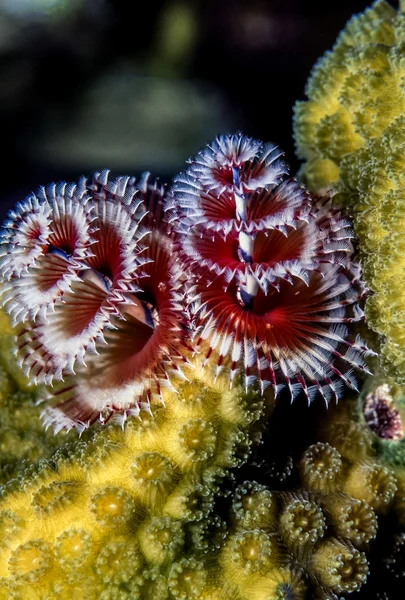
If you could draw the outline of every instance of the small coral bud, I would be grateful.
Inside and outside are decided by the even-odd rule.
[[[314,502],[304,498],[300,499],[288,494],[283,497],[284,506],[279,517],[279,528],[284,542],[289,550],[295,553],[304,547],[313,545],[324,536],[326,526],[326,522],[324,514],[320,506]]]
[[[327,438],[331,445],[337,449],[341,454],[345,458],[352,462],[357,462],[366,459],[370,456],[372,449],[372,437],[362,423],[355,422],[350,414],[349,418],[337,419],[333,421],[328,429]]]
[[[246,530],[253,529],[266,529],[273,525],[276,517],[275,512],[275,501],[274,494],[264,486],[254,482],[245,482],[235,490],[234,499],[231,513],[235,524],[237,528]]]
[[[237,467],[244,464],[251,454],[252,439],[245,430],[238,428],[234,429],[225,424],[219,432],[218,447],[215,463],[219,466]]]
[[[230,390],[228,389],[222,394],[218,409],[222,418],[227,422],[244,427],[253,422],[258,420],[264,411],[264,400],[254,388],[249,388],[247,393],[245,389],[239,389],[235,386]],[[272,407],[271,394],[266,393],[265,399],[267,404],[266,409],[270,414]]]
[[[173,487],[175,481],[176,473],[170,460],[165,456],[157,452],[146,452],[139,455],[134,461],[131,466],[131,470],[133,486],[132,490],[137,499],[149,508],[152,508],[163,503]]]
[[[307,588],[303,571],[285,566],[271,569],[265,576],[264,576],[250,586],[248,596],[250,600],[285,600],[305,600],[307,597]]]
[[[217,515],[211,515],[199,521],[195,521],[187,524],[187,531],[189,543],[197,553],[201,552],[205,554],[212,552],[216,552],[222,547],[223,543],[227,536],[228,531],[227,524]]]
[[[188,559],[184,558],[178,562],[173,564],[170,570],[168,581],[169,589],[172,596],[175,600],[198,600],[206,582],[207,573],[203,563],[192,558]]]
[[[10,539],[14,537],[24,526],[24,521],[21,516],[17,514],[11,510],[0,511],[0,547],[7,546]]]
[[[174,559],[184,544],[184,536],[183,525],[181,521],[172,519],[169,517],[156,517],[143,523],[140,527],[137,535],[140,545],[141,550],[147,562],[157,566],[163,563]]]
[[[17,581],[31,583],[36,581],[44,575],[51,566],[51,555],[47,544],[40,540],[27,542],[26,544],[19,546],[13,551],[9,560],[9,571],[16,577]]]
[[[393,500],[397,489],[397,482],[394,473],[388,468],[383,465],[363,462],[352,466],[341,490],[357,499],[363,500],[373,508],[376,512],[385,511]]]
[[[144,569],[141,575],[136,578],[131,580],[129,587],[131,593],[133,589],[133,597],[140,600],[143,598],[152,600],[167,600],[168,594],[167,578],[161,574],[158,568]]]
[[[184,518],[191,521],[199,521],[207,517],[212,509],[214,502],[214,488],[209,484],[204,484],[196,483],[193,477],[186,477],[181,484],[177,486],[168,498],[162,512],[178,520]]]
[[[54,555],[56,560],[61,567],[66,570],[71,572],[80,567],[86,562],[92,550],[92,538],[89,532],[82,529],[71,529],[65,532],[55,540]]]
[[[327,443],[318,443],[309,447],[305,452],[301,460],[300,469],[303,485],[310,490],[319,491],[330,491],[337,488],[342,475],[343,465],[342,459],[338,451]]]
[[[108,584],[112,583],[117,585],[126,583],[140,571],[142,567],[142,559],[138,544],[126,538],[116,538],[112,541],[107,540],[99,552],[95,561],[95,572],[104,584]]]
[[[34,493],[32,500],[32,505],[37,515],[45,515],[65,507],[74,501],[78,494],[80,489],[78,482],[72,481],[57,481],[41,487]]]
[[[321,497],[320,501],[327,514],[328,522],[333,528],[337,536],[349,540],[357,546],[366,544],[376,536],[377,530],[377,519],[374,511],[364,500],[360,500],[341,494],[326,494]]]
[[[108,487],[101,490],[91,498],[90,508],[97,521],[106,526],[118,525],[125,523],[135,516],[136,507],[135,502],[131,495],[122,488],[114,487]]]
[[[221,392],[210,385],[206,385],[201,379],[193,379],[179,384],[176,389],[177,393],[170,407],[175,412],[176,418],[184,419],[196,417],[204,417],[217,407],[221,398]]]
[[[199,468],[205,463],[213,458],[216,449],[217,439],[217,433],[212,425],[206,420],[198,418],[187,421],[179,430],[176,438],[168,446],[175,461],[182,469],[189,469],[190,467]]]
[[[310,568],[313,573],[319,580],[321,584],[329,588],[337,594],[348,593],[358,591],[365,582],[369,573],[368,563],[365,554],[348,543],[344,543],[334,538],[329,538],[321,543],[315,550],[310,562]]]
[[[224,570],[225,578],[242,587],[254,581],[259,577],[263,575],[276,563],[274,542],[268,534],[263,531],[257,530],[244,531],[230,535],[227,540],[220,556],[220,563]]]

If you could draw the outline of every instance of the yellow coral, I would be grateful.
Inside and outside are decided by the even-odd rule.
[[[370,326],[382,336],[381,354],[386,366],[399,383],[405,383],[405,293],[402,283],[405,276],[405,245],[403,233],[405,226],[405,160],[403,151],[405,124],[405,14],[394,10],[386,1],[378,0],[373,6],[351,20],[338,38],[333,51],[326,54],[315,66],[306,87],[307,101],[296,103],[294,127],[298,155],[306,160],[302,170],[303,179],[314,190],[332,186],[338,190],[337,200],[346,204],[352,213],[362,255],[365,278],[373,294],[367,299],[366,314]]]
[[[224,380],[213,381],[210,375],[196,370],[196,376],[165,395],[166,404],[155,411],[156,419],[148,412],[128,422],[126,428],[108,427],[87,444],[78,441],[74,449],[59,451],[50,463],[45,463],[18,481],[6,485],[0,505],[0,598],[45,599],[72,598],[182,600],[277,600],[288,597],[303,599],[320,589],[325,597],[351,593],[361,588],[367,578],[369,542],[377,535],[377,517],[391,509],[403,512],[405,481],[375,457],[371,446],[360,462],[326,443],[316,443],[306,449],[296,468],[294,489],[275,490],[253,481],[239,484],[232,493],[228,515],[218,503],[224,478],[233,466],[244,463],[231,439],[243,434],[244,441],[260,438],[263,421],[251,415],[264,414],[264,404],[255,394],[236,387],[230,396]],[[200,421],[208,424],[216,434],[214,445],[209,434],[210,459],[192,462],[177,460],[186,425],[198,423],[192,447],[198,447],[207,440]],[[216,401],[205,405],[194,401],[203,391]],[[344,414],[337,412],[342,424]],[[325,424],[325,438],[330,424]]]
[[[246,482],[236,488],[231,506],[228,537],[221,544],[217,559],[223,584],[233,588],[234,596],[243,600],[277,600],[288,597],[306,598],[310,590],[314,598],[321,589],[321,597],[331,598],[359,590],[365,584],[369,570],[368,558],[369,544],[377,535],[378,525],[377,517],[403,501],[394,472],[370,454],[368,462],[354,463],[327,443],[316,443],[306,449],[297,468],[301,476],[300,488],[289,491],[276,491],[255,482]],[[364,500],[366,496],[370,500],[371,506]],[[391,511],[390,516],[395,519],[395,513]],[[312,470],[315,477],[308,477]]]
[[[321,435],[323,440],[336,447],[343,457],[346,463],[340,489],[359,501],[363,506],[346,506],[338,499],[332,501],[340,506],[341,515],[339,518],[342,525],[349,523],[353,509],[358,515],[357,526],[347,538],[362,540],[375,535],[375,526],[372,514],[370,519],[369,507],[381,513],[393,510],[399,523],[405,524],[405,436],[402,435],[405,422],[405,388],[396,384],[376,372],[376,376],[366,381],[362,393],[356,398],[348,398],[337,407],[330,410],[322,425]],[[334,496],[329,496],[329,503]]]
[[[41,407],[37,404],[40,390],[30,383],[19,368],[13,352],[15,346],[14,331],[5,312],[0,310],[0,457],[0,482],[4,482],[22,472],[29,464],[34,463],[41,459],[48,458],[64,443],[77,439],[73,433],[64,433],[56,438],[50,431],[45,431],[39,419]],[[94,433],[86,432],[83,439],[89,439]]]
[[[86,444],[79,442],[69,451],[64,450],[21,481],[9,485],[0,504],[0,525],[2,544],[0,571],[3,589],[24,596],[24,586],[29,581],[32,598],[81,597],[84,576],[88,577],[89,585],[96,598],[165,598],[167,594],[176,599],[199,598],[205,587],[214,584],[207,565],[197,556],[184,556],[185,534],[191,538],[196,555],[198,547],[208,548],[203,539],[210,525],[209,514],[212,510],[215,491],[228,469],[242,463],[253,439],[260,439],[262,424],[257,418],[264,415],[264,400],[252,391],[246,392],[237,386],[230,390],[227,378],[214,380],[208,370],[200,371],[197,362],[189,374],[190,380],[178,385],[176,392],[167,391],[164,405],[151,413],[142,411],[139,419],[130,420],[125,429],[110,426],[98,434],[93,442]],[[244,447],[240,456],[239,441]]]
[[[322,584],[326,586],[336,593],[348,593],[359,590],[366,580],[369,570],[366,556],[349,543],[345,543],[335,538],[329,538],[319,545],[312,556],[311,563],[311,568]]]

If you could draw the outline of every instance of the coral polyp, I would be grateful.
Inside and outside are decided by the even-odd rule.
[[[334,592],[338,594],[355,592],[359,590],[366,581],[369,571],[366,555],[358,550],[349,543],[344,543],[337,539],[331,538],[322,543],[314,553],[311,564],[315,574],[320,576],[322,583],[330,588]]]
[[[354,370],[368,371],[363,358],[369,351],[363,341],[350,335],[346,324],[360,320],[363,314],[359,304],[365,292],[359,265],[354,261],[350,225],[342,212],[332,207],[329,197],[314,200],[293,180],[286,178],[288,170],[277,148],[239,134],[221,136],[191,160],[186,172],[176,177],[166,208],[169,218],[180,237],[179,243],[182,259],[193,275],[190,314],[195,330],[195,342],[207,359],[216,360],[217,372],[229,367],[231,381],[242,372],[247,386],[257,378],[263,390],[270,384],[276,394],[285,387],[293,398],[303,390],[310,402],[318,394],[328,402],[341,396],[342,383],[355,388]]]

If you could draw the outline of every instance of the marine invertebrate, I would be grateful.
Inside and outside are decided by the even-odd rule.
[[[5,483],[8,479],[16,477],[32,463],[48,458],[60,447],[75,439],[75,434],[65,432],[56,438],[51,431],[45,431],[39,417],[41,409],[38,401],[44,390],[31,384],[19,368],[14,354],[15,348],[15,332],[11,325],[10,319],[4,311],[0,309],[0,482]],[[92,432],[86,432],[84,439],[91,437]]]
[[[369,571],[366,556],[350,544],[342,542],[336,539],[329,539],[319,546],[312,557],[311,566],[315,574],[321,578],[323,584],[327,586],[334,592],[338,594],[358,591],[365,582]]]
[[[77,273],[85,268],[83,260],[94,241],[91,236],[93,230],[88,191],[81,185],[63,183],[57,186],[53,184],[40,189],[39,194],[28,197],[23,203],[17,204],[15,211],[11,211],[8,219],[3,226],[1,237],[0,266],[1,276],[9,283],[2,286],[3,303],[15,321],[25,321],[28,317],[34,319],[38,316],[46,317],[48,312],[76,278]]]
[[[331,493],[322,497],[321,504],[334,530],[339,537],[347,539],[358,547],[362,547],[375,538],[377,531],[377,519],[374,510],[362,499],[358,499],[345,495],[339,493],[335,494]]]
[[[238,134],[219,138],[192,163],[186,174],[178,176],[170,193],[146,174],[138,181],[130,177],[110,178],[107,171],[71,186],[51,189],[64,197],[69,189],[82,194],[88,243],[77,261],[66,248],[50,243],[47,231],[54,226],[56,206],[33,200],[26,209],[43,209],[32,256],[29,242],[21,260],[32,260],[23,271],[7,271],[14,251],[12,229],[20,223],[14,214],[3,246],[7,292],[3,297],[7,309],[23,275],[35,270],[47,254],[58,256],[71,275],[46,307],[9,312],[22,321],[18,334],[19,355],[31,377],[54,386],[51,394],[53,406],[42,411],[45,423],[56,430],[83,430],[96,421],[128,423],[126,428],[106,428],[89,443],[76,442],[5,486],[0,504],[0,527],[4,533],[0,569],[0,594],[21,594],[28,580],[32,597],[80,597],[90,582],[95,597],[207,599],[218,597],[260,598],[294,594],[301,599],[313,585],[332,597],[359,589],[367,574],[366,544],[375,536],[376,512],[387,512],[399,503],[396,478],[389,468],[369,460],[352,466],[326,443],[310,447],[301,461],[301,487],[287,489],[293,458],[284,471],[282,489],[271,489],[263,482],[232,483],[238,467],[246,464],[262,437],[263,423],[275,407],[271,401],[283,387],[293,398],[302,391],[309,402],[318,394],[327,401],[341,396],[343,383],[355,388],[353,369],[368,371],[364,359],[371,351],[348,327],[363,317],[359,303],[364,293],[360,267],[353,259],[350,225],[341,210],[333,207],[329,198],[314,200],[294,181],[288,179],[277,149]],[[192,336],[205,358],[195,357]],[[342,517],[353,520],[341,526]],[[366,488],[368,504],[362,500]]]
[[[315,597],[339,598],[364,589],[364,597],[369,599],[371,587],[367,585],[370,568],[373,573],[376,550],[385,540],[387,522],[383,522],[383,516],[388,510],[392,522],[388,527],[397,528],[398,522],[394,499],[401,493],[395,490],[389,504],[375,503],[373,508],[359,497],[368,493],[367,481],[363,489],[349,490],[352,481],[351,470],[357,466],[328,444],[317,443],[308,447],[294,468],[290,481],[272,482],[271,486],[253,481],[245,481],[233,491],[229,515],[226,519],[228,527],[228,537],[221,543],[217,558],[220,569],[220,580],[233,588],[236,595],[242,599],[254,599],[276,598],[289,593],[298,598]],[[328,479],[328,487],[317,488],[306,475],[313,466],[315,457],[320,464],[325,457],[325,473],[329,472],[331,454],[334,463],[339,465],[339,477]],[[383,465],[375,456],[370,462],[370,469],[378,471]],[[387,469],[385,475],[395,481],[394,472]],[[259,468],[257,475],[264,477]],[[380,559],[379,566],[385,565]]]
[[[17,341],[20,360],[29,376],[40,382],[51,383],[55,380],[65,380],[52,392],[57,406],[44,410],[43,417],[46,425],[51,425],[57,430],[75,427],[81,431],[96,420],[105,421],[115,414],[123,420],[156,397],[161,399],[161,387],[170,386],[170,375],[181,375],[180,363],[186,362],[185,353],[188,349],[185,316],[185,277],[178,265],[171,228],[163,216],[164,187],[145,174],[139,181],[129,177],[110,178],[106,170],[74,185],[49,186],[37,197],[29,198],[18,212],[12,212],[6,225],[2,247],[2,272],[8,279],[2,297],[6,309],[21,321]],[[44,309],[34,293],[30,298],[37,308],[23,308],[24,298],[18,291],[26,282],[27,277],[43,277],[46,272],[44,261],[62,261],[65,270],[54,268],[55,280],[46,292],[47,303]],[[31,261],[25,272],[20,269],[21,255]],[[18,235],[27,237],[26,246],[21,246]],[[27,233],[21,224],[28,220],[31,227]],[[53,307],[51,312],[45,310],[51,302]],[[76,370],[78,377],[68,379]],[[36,223],[36,210],[41,217]],[[81,218],[80,227],[75,225]]]
[[[339,36],[332,52],[328,52],[315,66],[305,89],[308,100],[296,103],[294,124],[298,155],[306,161],[301,172],[304,179],[313,191],[332,186],[337,189],[339,202],[347,206],[353,217],[355,231],[358,239],[366,282],[372,292],[367,301],[365,310],[368,324],[379,334],[381,341],[381,355],[387,372],[401,385],[405,380],[405,304],[402,283],[404,271],[403,226],[403,191],[404,181],[403,158],[405,97],[402,84],[404,49],[404,19],[403,6],[397,11],[386,2],[379,0],[363,13],[352,18]]]
[[[236,527],[246,530],[253,530],[257,528],[263,529],[271,526],[275,518],[273,507],[275,501],[270,490],[266,486],[253,482],[246,482],[237,488],[234,493],[231,512]]]
[[[366,395],[363,407],[364,419],[369,428],[380,438],[384,439],[399,440],[403,438],[404,434],[402,421],[400,411],[394,406],[394,399],[392,398],[390,388],[388,384],[382,384]]]
[[[284,506],[280,514],[279,523],[280,530],[288,548],[291,549],[302,547],[309,544],[314,544],[325,535],[326,521],[321,507],[307,498],[287,496],[284,500]]]
[[[177,393],[164,390],[165,404],[152,413],[142,410],[139,419],[129,419],[125,430],[112,426],[99,432],[92,442],[80,442],[54,456],[51,464],[43,463],[20,479],[5,486],[0,506],[0,526],[2,545],[0,592],[18,596],[28,580],[33,597],[71,597],[72,593],[84,594],[90,580],[94,597],[161,598],[170,597],[204,599],[232,598],[264,600],[290,594],[303,599],[310,595],[336,599],[344,594],[370,589],[366,581],[369,568],[374,572],[373,553],[386,529],[386,521],[400,522],[400,505],[404,498],[400,471],[394,472],[370,451],[365,462],[358,464],[327,443],[316,443],[307,448],[289,476],[266,484],[266,475],[251,464],[262,477],[262,484],[252,480],[234,484],[244,475],[234,468],[244,465],[251,452],[251,443],[261,438],[265,402],[252,388],[246,393],[241,385],[230,388],[226,373],[216,378],[196,361],[193,370],[186,371],[190,380],[177,385]],[[209,460],[177,462],[185,424],[208,423],[216,436]],[[389,545],[385,556],[396,555]],[[237,443],[243,443],[244,449],[241,455]]]
[[[303,455],[301,462],[301,477],[303,482],[310,490],[325,491],[335,488],[342,474],[343,467],[343,463],[339,452],[328,444],[317,443],[308,448]]]
[[[221,136],[193,160],[188,170],[176,177],[170,193],[146,174],[138,181],[131,177],[110,178],[107,170],[77,184],[50,185],[10,214],[3,233],[1,271],[9,279],[3,292],[3,304],[19,323],[18,354],[27,374],[38,382],[64,381],[52,390],[53,406],[43,411],[44,424],[57,430],[77,428],[80,432],[96,421],[106,422],[113,417],[124,423],[129,415],[138,415],[140,408],[162,398],[162,387],[171,386],[171,375],[183,377],[181,366],[193,350],[190,338],[203,348],[207,359],[216,354],[217,374],[229,367],[231,383],[243,371],[246,388],[257,378],[263,391],[271,384],[275,395],[285,386],[293,398],[302,391],[310,401],[318,394],[327,402],[341,395],[342,382],[355,389],[354,369],[367,373],[364,357],[371,353],[359,336],[355,337],[346,326],[363,318],[359,303],[365,291],[359,265],[353,261],[350,225],[342,212],[332,206],[328,198],[315,201],[294,181],[286,178],[288,170],[277,147],[238,134]],[[209,454],[210,425],[201,421],[199,435],[185,431],[177,459],[197,462]],[[31,277],[46,277],[45,298],[30,294],[30,308],[19,289],[26,289]],[[205,450],[197,457],[197,449],[184,451],[190,439],[201,438],[205,429]]]
[[[257,377],[263,389],[271,385],[276,395],[285,386],[293,397],[303,391],[310,402],[317,393],[327,401],[341,395],[342,382],[355,388],[354,369],[367,370],[363,357],[370,353],[360,338],[351,338],[346,324],[361,320],[362,312],[358,304],[364,292],[360,277],[360,266],[352,260],[351,231],[345,216],[327,200],[312,201],[307,193],[294,181],[286,178],[288,170],[277,147],[237,134],[220,136],[191,160],[188,170],[176,177],[166,208],[169,218],[180,235],[181,256],[194,275],[192,293],[195,301],[190,305],[190,315],[196,328],[195,342],[210,360],[216,358],[218,372],[229,365],[231,382],[240,371],[244,373],[246,386]]]
[[[219,560],[224,572],[224,576],[234,583],[235,586],[244,588],[256,582],[261,575],[270,569],[277,561],[273,556],[275,552],[275,545],[267,532],[256,529],[237,532],[229,536],[221,552]]]

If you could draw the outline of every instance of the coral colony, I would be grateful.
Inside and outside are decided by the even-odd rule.
[[[286,386],[292,399],[302,391],[310,401],[318,394],[328,402],[341,396],[343,384],[355,389],[354,370],[367,371],[363,358],[369,351],[360,338],[354,338],[348,326],[364,316],[358,304],[364,293],[359,264],[353,260],[352,235],[348,219],[325,198],[314,201],[289,175],[278,148],[238,134],[221,136],[189,162],[189,168],[175,179],[170,192],[146,175],[138,182],[129,177],[110,178],[107,171],[75,184],[48,185],[17,207],[3,228],[0,269],[5,281],[2,304],[19,326],[17,343],[20,360],[30,378],[49,384],[64,379],[54,392],[56,405],[43,411],[44,422],[57,429],[75,427],[80,430],[97,420],[107,422],[112,416],[124,420],[163,395],[162,388],[172,387],[173,376],[185,377],[181,368],[195,351],[216,365],[216,374],[226,367],[231,382],[243,372],[246,388],[257,379],[263,391],[270,384],[275,396]]]
[[[306,161],[301,171],[313,194],[292,178],[278,148],[239,134],[220,136],[188,162],[187,168],[167,187],[149,177],[112,177],[107,170],[72,184],[47,185],[18,205],[3,226],[0,241],[1,303],[0,326],[0,600],[342,600],[355,591],[359,600],[402,600],[405,577],[405,412],[402,267],[403,110],[405,14],[380,1],[350,22],[332,51],[316,67],[307,88],[309,100],[296,107],[295,126],[298,151]],[[396,380],[389,378],[375,357],[371,378],[365,359],[374,354],[360,337],[359,328],[371,343],[381,344],[384,363]],[[366,326],[368,322],[383,338],[375,340]],[[365,287],[358,256],[365,260]],[[348,213],[352,214],[357,238],[353,237]],[[361,307],[366,299],[366,324]]]
[[[297,103],[295,109],[295,137],[299,156],[305,160],[302,176],[311,189],[317,191],[332,186],[337,190],[339,202],[350,210],[359,244],[366,284],[374,292],[368,298],[365,309],[368,324],[382,337],[381,357],[386,368],[398,382],[405,383],[405,330],[404,263],[403,231],[405,227],[403,205],[404,171],[405,94],[403,85],[405,25],[404,11],[398,12],[386,2],[379,1],[361,15],[351,20],[340,35],[332,52],[328,52],[316,65],[306,86],[308,100]]]

